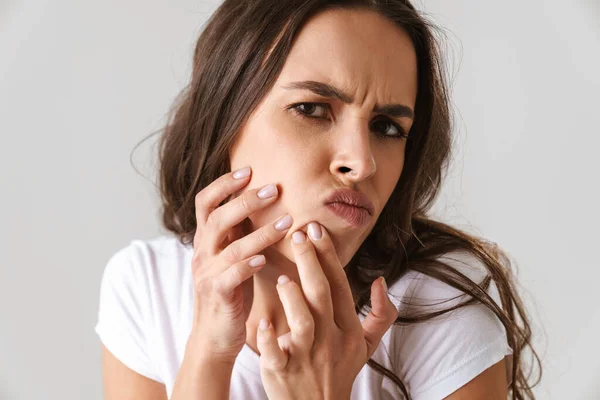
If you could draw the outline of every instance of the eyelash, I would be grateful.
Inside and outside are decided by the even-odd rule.
[[[313,117],[304,112],[298,110],[298,106],[303,105],[307,105],[322,106],[326,108],[330,111],[330,107],[328,103],[305,102],[298,103],[292,104],[286,107],[295,114],[304,118],[313,119],[323,119],[323,117]],[[379,135],[385,139],[396,139],[409,138],[413,135],[406,135],[403,128],[397,124],[390,121],[388,118],[386,122],[387,122],[396,128],[400,133],[395,135],[389,135],[381,134]]]

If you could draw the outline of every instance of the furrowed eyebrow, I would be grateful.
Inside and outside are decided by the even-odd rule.
[[[284,89],[293,90],[309,90],[320,96],[339,100],[345,103],[350,104],[354,101],[352,97],[334,86],[318,81],[306,80],[308,81],[303,81],[291,82],[283,86]],[[398,118],[404,117],[414,119],[414,111],[409,107],[402,104],[390,104],[382,105],[376,104],[373,109],[374,112],[379,113]]]

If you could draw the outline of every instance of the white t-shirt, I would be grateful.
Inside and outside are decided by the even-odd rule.
[[[142,375],[164,384],[169,398],[182,361],[193,318],[193,291],[191,267],[192,245],[183,246],[175,236],[161,236],[150,240],[134,240],[111,257],[105,267],[101,283],[98,319],[95,330],[104,345],[125,365]],[[464,307],[430,321],[403,326],[394,325],[386,332],[372,358],[399,376],[410,392],[414,400],[442,399],[512,352],[508,345],[505,330],[498,318],[481,303]],[[390,298],[401,312],[407,300],[433,302],[454,298],[461,293],[448,285],[412,270],[389,288]],[[230,399],[267,399],[260,377],[259,356],[245,344],[234,363],[230,389]],[[404,399],[400,391],[392,381],[365,365],[355,379],[351,396],[352,400]],[[466,253],[452,253],[443,259],[479,283],[483,278],[481,262]],[[496,287],[491,284],[489,294],[500,304]],[[448,301],[438,306],[445,308],[462,299]]]

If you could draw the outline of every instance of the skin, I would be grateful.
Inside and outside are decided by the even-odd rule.
[[[287,213],[292,215],[294,223],[284,238],[264,251],[267,263],[253,278],[253,304],[246,324],[248,346],[258,353],[257,336],[260,318],[267,317],[270,322],[271,339],[282,336],[290,331],[282,301],[286,296],[278,294],[277,279],[284,274],[302,288],[291,237],[296,230],[307,232],[307,224],[315,220],[325,228],[331,244],[335,247],[339,265],[345,266],[370,232],[400,177],[403,168],[406,139],[385,138],[380,135],[400,133],[389,123],[396,123],[406,134],[412,125],[412,118],[388,118],[372,111],[374,104],[400,103],[414,109],[417,91],[416,55],[407,35],[387,19],[371,12],[347,10],[330,10],[317,15],[308,22],[298,36],[277,81],[247,121],[230,151],[231,170],[252,165],[252,180],[235,197],[245,191],[274,182],[279,188],[279,198],[269,207],[253,214],[243,225],[243,233],[247,234]],[[131,371],[102,346],[105,399],[141,398],[166,399],[165,386]],[[353,227],[327,210],[323,203],[324,198],[333,190],[344,187],[361,191],[369,197],[375,208],[371,221],[362,226]],[[504,359],[486,370],[445,399],[506,399],[507,384]],[[353,96],[353,104],[324,98],[306,90],[287,90],[282,87],[290,82],[304,80],[326,82]],[[285,108],[299,102],[308,103],[327,103],[330,108],[306,104],[302,111],[322,119],[307,119]],[[301,307],[299,293],[295,297],[297,306]],[[356,174],[344,173],[342,166]],[[324,271],[328,270],[328,265],[321,265]],[[374,121],[381,121],[373,128]]]
[[[230,151],[232,171],[250,164],[253,170],[251,182],[241,192],[275,182],[279,190],[279,199],[269,207],[254,214],[246,221],[244,232],[251,232],[286,213],[291,214],[295,221],[285,238],[262,252],[266,257],[266,266],[253,276],[254,298],[247,324],[247,344],[258,353],[255,334],[260,318],[269,317],[278,336],[290,330],[276,288],[277,277],[284,274],[300,285],[300,281],[291,246],[291,236],[296,229],[307,233],[307,224],[314,220],[324,226],[330,234],[342,265],[346,265],[370,232],[399,179],[403,167],[406,140],[382,136],[403,134],[393,124],[408,132],[413,122],[410,118],[391,118],[372,112],[375,104],[401,103],[414,109],[417,91],[416,56],[409,37],[389,21],[373,13],[336,10],[320,14],[311,19],[300,33],[275,84],[249,118]],[[337,188],[351,188],[365,193],[374,205],[375,212],[367,224],[355,228],[331,212],[323,204],[324,198]],[[328,83],[355,97],[353,104],[346,104],[339,100],[327,99],[308,90],[290,90],[282,88],[292,81],[312,80]],[[305,105],[299,110],[322,119],[310,119],[297,115],[285,108],[297,102],[328,103],[330,107]],[[353,177],[341,168],[354,171]]]

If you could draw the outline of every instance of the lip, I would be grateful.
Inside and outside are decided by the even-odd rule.
[[[362,209],[366,210],[370,217],[374,212],[374,207],[372,203],[368,197],[363,193],[354,190],[348,189],[337,189],[332,192],[324,201],[325,205],[330,205],[332,203],[343,203],[350,206],[362,208]]]
[[[338,202],[334,202],[326,205],[328,209],[337,215],[343,218],[353,226],[357,227],[362,225],[368,222],[371,216],[365,208],[353,206],[344,203]]]

